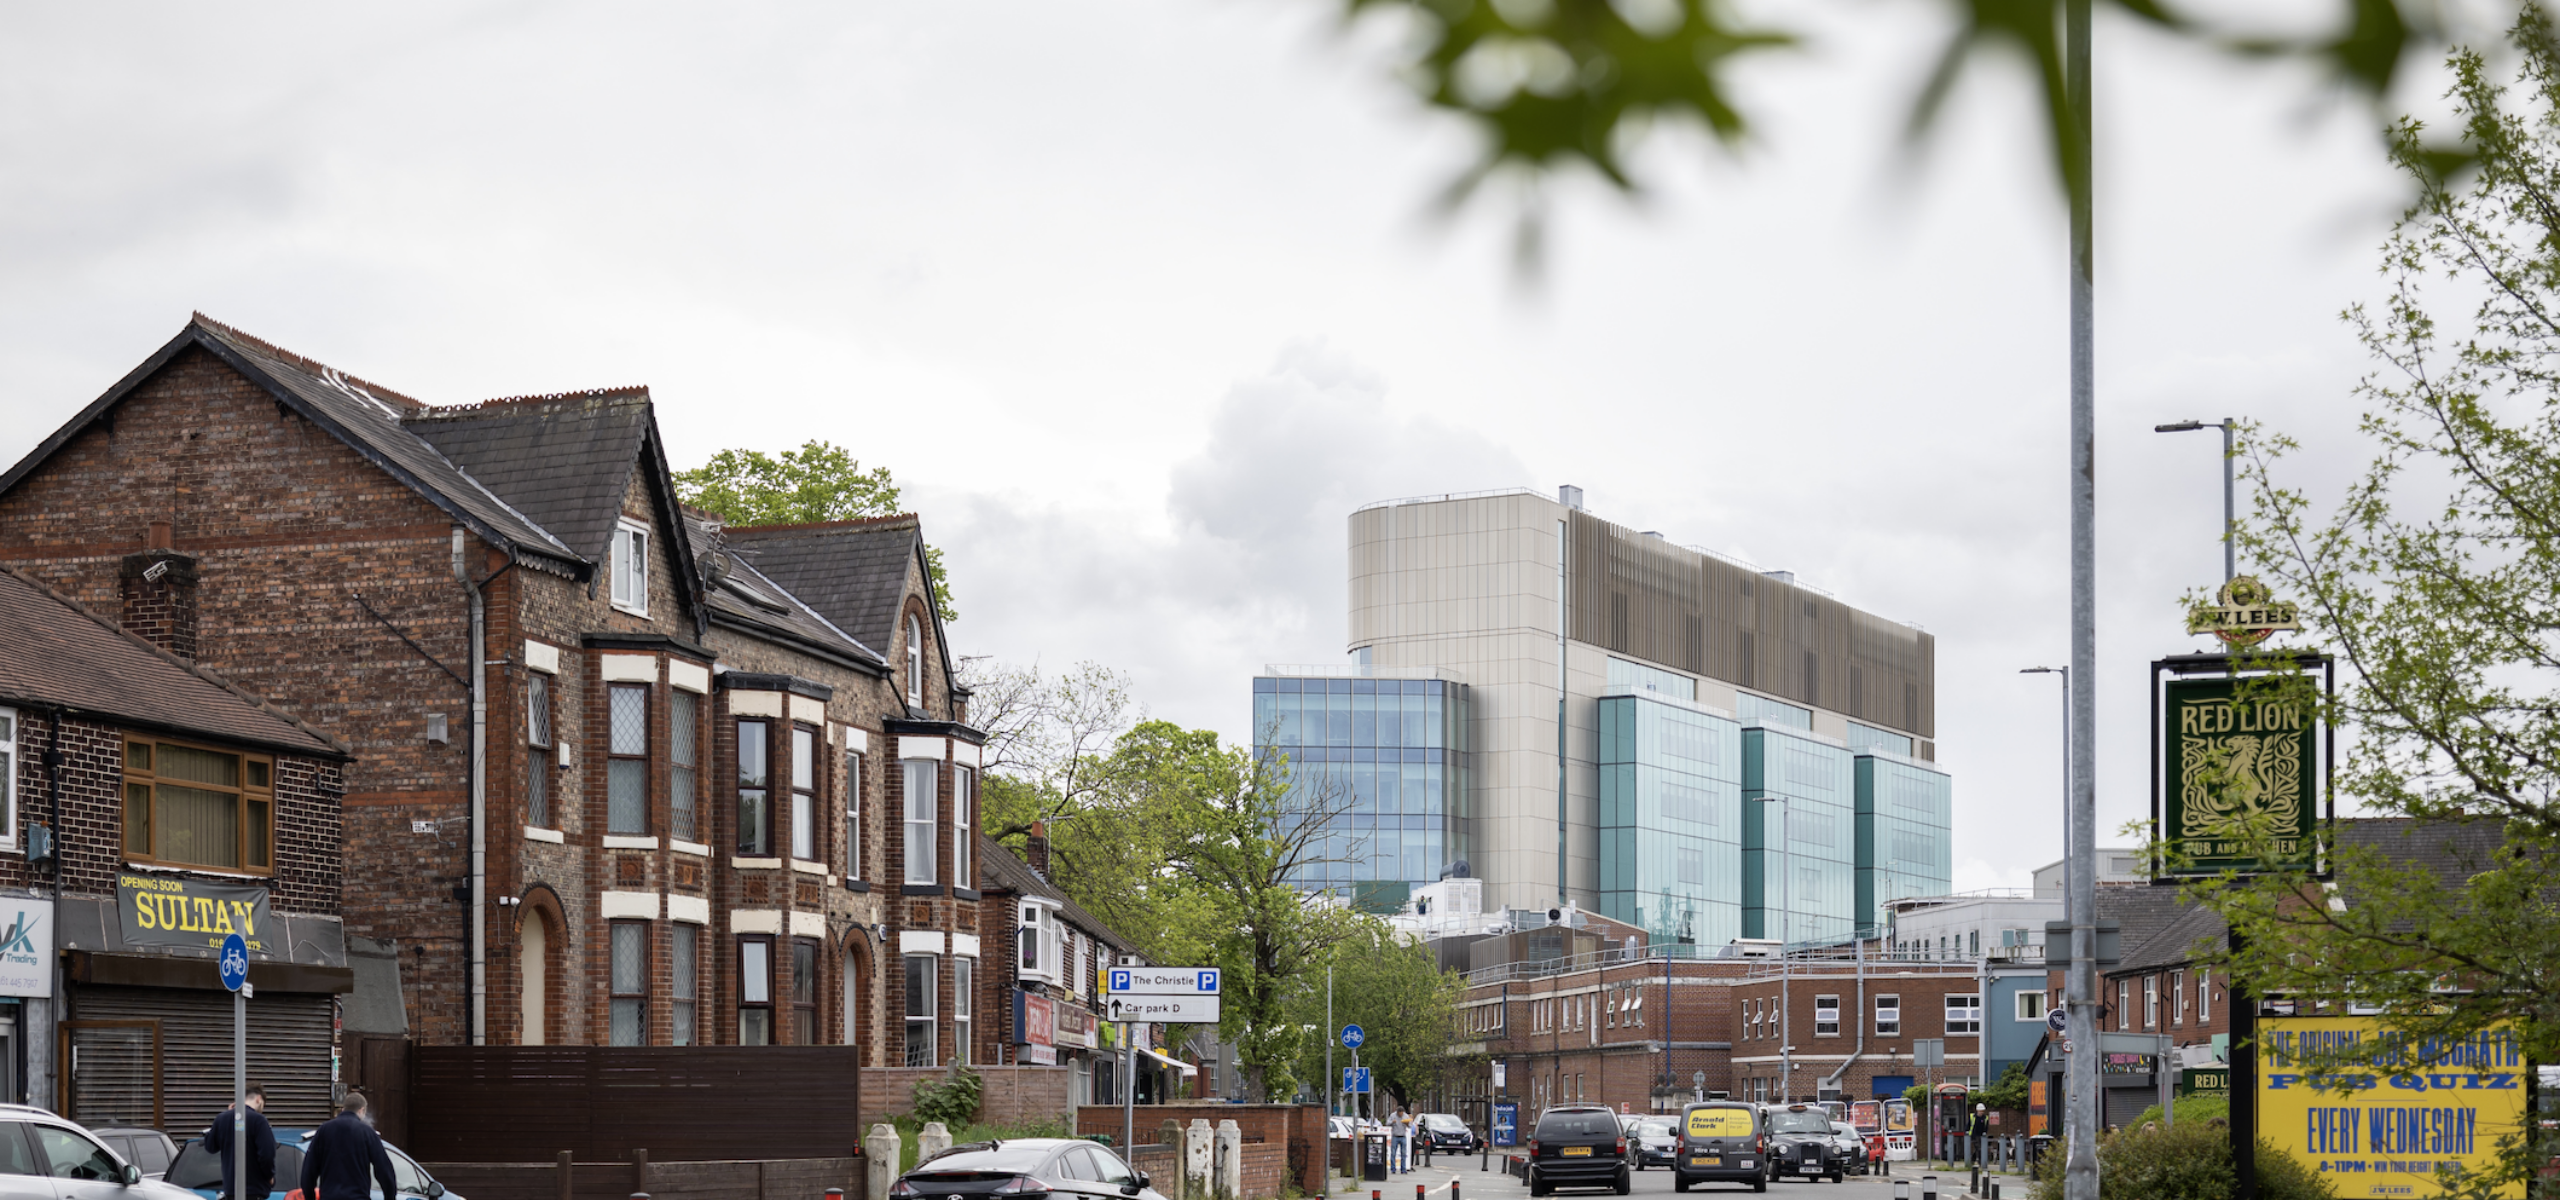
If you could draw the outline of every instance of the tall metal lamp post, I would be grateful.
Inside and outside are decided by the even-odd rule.
[[[2224,512],[2223,535],[2226,583],[2236,577],[2236,513],[2234,497],[2233,459],[2234,443],[2233,419],[2226,417],[2220,422],[2207,422],[2191,420],[2155,425],[2155,432],[2168,433],[2196,431],[2207,428],[2222,430],[2223,450],[2223,486]]]

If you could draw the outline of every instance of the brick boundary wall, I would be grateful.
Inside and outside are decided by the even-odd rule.
[[[1190,1102],[1165,1105],[1142,1105],[1135,1108],[1135,1137],[1142,1145],[1160,1138],[1160,1126],[1169,1118],[1186,1130],[1194,1117],[1208,1120],[1213,1131],[1221,1120],[1234,1119],[1245,1141],[1247,1172],[1253,1171],[1259,1147],[1283,1183],[1294,1176],[1300,1191],[1313,1196],[1324,1193],[1324,1158],[1328,1129],[1321,1106],[1232,1104],[1220,1102]],[[1079,1106],[1074,1130],[1081,1136],[1107,1134],[1118,1140],[1123,1112],[1119,1106]],[[1254,1196],[1281,1194],[1276,1190]]]
[[[1000,1126],[1018,1126],[1046,1120],[1065,1121],[1071,1116],[1069,1068],[1055,1066],[980,1066],[971,1068],[982,1078],[981,1123]],[[948,1071],[944,1068],[866,1068],[863,1081],[864,1127],[913,1112],[914,1087],[919,1081],[942,1078]]]

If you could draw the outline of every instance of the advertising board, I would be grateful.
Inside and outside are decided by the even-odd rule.
[[[2434,1194],[2441,1190],[2434,1176],[2454,1168],[2475,1174],[2492,1168],[2502,1139],[2523,1133],[2528,1094],[2522,1044],[2511,1030],[2497,1030],[2459,1041],[2418,1040],[2386,1027],[2378,1017],[2271,1018],[2259,1022],[2260,1064],[2256,1096],[2258,1135],[2317,1172],[2341,1200]],[[2387,1048],[2373,1067],[2333,1067],[2318,1057],[2379,1041]],[[2521,1198],[2526,1192],[2518,1185],[2499,1194]]]

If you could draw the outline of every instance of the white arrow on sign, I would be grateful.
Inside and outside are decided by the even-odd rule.
[[[1159,996],[1143,995],[1127,996],[1114,994],[1109,1000],[1106,1016],[1107,1020],[1146,1023],[1213,1023],[1221,1020],[1220,999],[1216,996]]]

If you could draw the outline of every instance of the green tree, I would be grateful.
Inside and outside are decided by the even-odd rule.
[[[770,455],[758,450],[723,449],[700,468],[673,473],[682,502],[720,515],[731,524],[749,525],[805,523],[886,516],[899,512],[900,491],[886,466],[864,471],[848,449],[814,438],[797,449]],[[940,619],[949,623],[957,618],[939,547],[927,546],[925,552]]]
[[[1459,1046],[1482,1040],[1466,1033],[1460,1023],[1466,984],[1458,974],[1441,970],[1433,950],[1399,935],[1383,920],[1363,915],[1327,958],[1332,967],[1332,1019],[1328,1023],[1326,978],[1322,963],[1311,969],[1292,1007],[1294,1022],[1317,1031],[1298,1072],[1324,1086],[1325,1047],[1344,1025],[1359,1024],[1367,1037],[1360,1049],[1361,1064],[1372,1069],[1374,1085],[1410,1109],[1421,1104],[1429,1094],[1484,1068],[1482,1053],[1460,1054]],[[1335,1050],[1336,1066],[1348,1065],[1347,1053]]]
[[[2480,166],[2471,183],[2452,188],[2434,174],[2414,120],[2399,123],[2392,150],[2420,191],[2383,249],[2385,300],[2346,315],[2378,365],[2362,384],[2364,435],[2377,445],[2370,465],[2326,514],[2280,476],[2291,440],[2254,432],[2240,453],[2256,497],[2255,517],[2237,535],[2278,592],[2300,601],[2307,633],[2340,659],[2343,688],[2329,716],[2344,729],[2335,783],[2344,809],[2439,822],[2488,822],[2498,849],[2440,871],[2372,846],[2330,846],[2335,882],[2295,873],[2212,880],[2196,888],[2242,939],[2231,966],[2250,989],[2378,1006],[2413,1037],[2458,1039],[2510,1027],[2533,1062],[2560,1056],[2560,766],[2560,426],[2560,190],[2560,42],[2540,6],[2527,4],[2508,38],[2521,57],[2523,96],[2510,95],[2481,54],[2459,49],[2451,58],[2461,136]],[[2471,1195],[2518,1184],[2541,1155],[2514,1140],[2499,1171],[2467,1182]],[[2325,1066],[2372,1067],[2394,1047],[2377,1039],[2330,1056]]]

